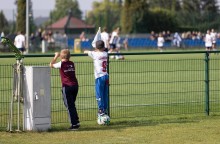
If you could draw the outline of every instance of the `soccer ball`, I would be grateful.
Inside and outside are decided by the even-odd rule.
[[[109,116],[105,114],[106,115],[98,116],[97,123],[100,125],[109,125],[110,123],[110,117]]]

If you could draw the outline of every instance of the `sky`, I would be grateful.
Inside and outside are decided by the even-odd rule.
[[[49,12],[53,9],[54,9],[55,5],[55,0],[32,0],[33,4],[34,17],[47,17],[49,16]],[[0,12],[2,9],[4,13],[8,20],[13,20],[13,15],[15,18],[16,11],[16,7],[14,3],[15,0],[0,0]],[[104,1],[102,0],[78,0],[80,8],[83,13],[92,9],[92,3],[95,1]],[[220,4],[220,0],[216,0],[219,2]]]
[[[34,17],[47,17],[49,16],[49,12],[53,9],[54,9],[55,5],[55,0],[32,0],[33,4],[33,9]],[[16,11],[16,5],[14,3],[15,0],[0,0],[0,12],[2,9],[4,13],[8,20],[13,20],[13,12],[15,15]],[[101,0],[78,0],[81,11],[84,13],[87,11],[92,9],[92,3],[95,1],[103,1]]]

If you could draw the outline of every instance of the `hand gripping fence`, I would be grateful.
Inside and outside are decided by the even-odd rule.
[[[3,37],[1,37],[1,43],[8,46],[15,54],[16,62],[13,66],[13,92],[11,98],[9,110],[8,120],[8,124],[7,131],[12,132],[13,130],[13,106],[15,101],[17,101],[17,127],[16,131],[20,132],[20,106],[24,99],[23,98],[23,64],[22,60],[24,57],[21,53],[15,46],[10,39]],[[24,123],[23,125],[23,131],[24,129]]]

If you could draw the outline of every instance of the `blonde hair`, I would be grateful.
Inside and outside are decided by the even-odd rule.
[[[60,54],[60,58],[63,59],[68,59],[69,61],[70,57],[70,53],[69,49],[65,49],[61,50]]]

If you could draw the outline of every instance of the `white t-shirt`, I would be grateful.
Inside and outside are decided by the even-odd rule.
[[[217,35],[217,33],[213,32],[211,32],[212,42],[215,43],[216,43]]]
[[[115,31],[113,31],[111,35],[111,37],[109,43],[112,44],[116,44],[117,43],[118,33]]]
[[[206,34],[205,39],[205,47],[212,47],[212,36],[210,34]]]
[[[105,44],[105,48],[108,48],[109,34],[106,32],[102,32],[101,34],[101,38],[104,42]]]
[[[94,51],[89,51],[88,53],[88,57],[89,56],[93,59],[94,65],[94,71],[95,79],[96,79],[103,76],[108,74],[107,71],[107,59],[108,55],[107,52],[103,51],[104,52]]]
[[[163,47],[164,42],[164,38],[162,37],[158,37],[157,44],[158,47]]]
[[[20,34],[16,36],[15,39],[15,46],[18,48],[24,48],[25,39],[24,35]]]
[[[62,62],[60,62],[62,61],[58,62],[54,64],[53,63],[53,67],[59,69],[57,68],[61,68],[61,66]]]

